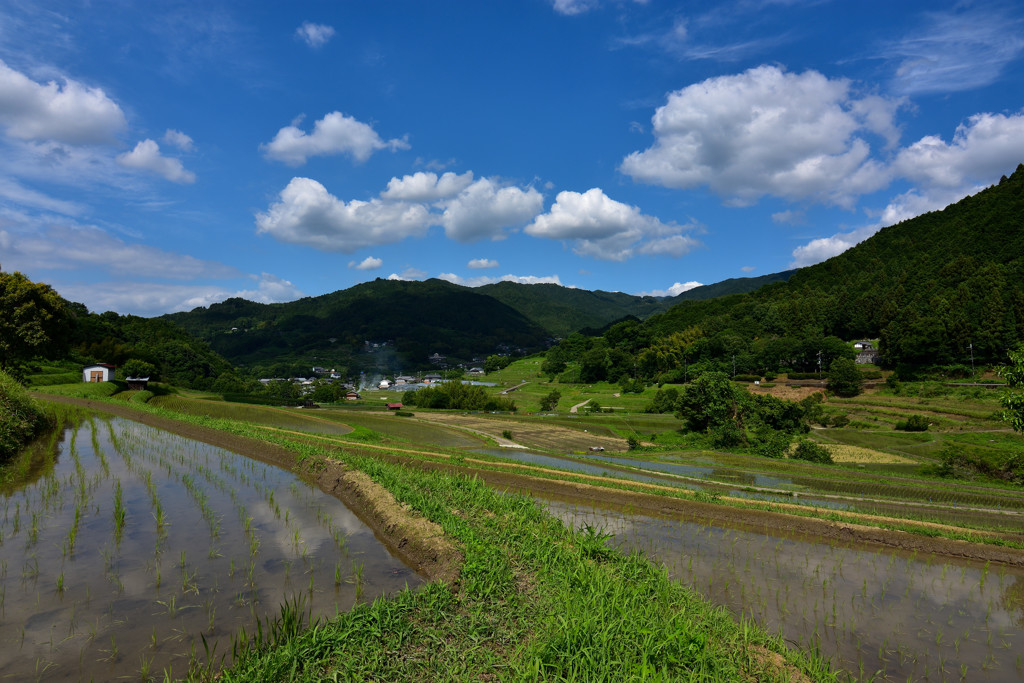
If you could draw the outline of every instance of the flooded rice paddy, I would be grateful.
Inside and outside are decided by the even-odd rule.
[[[693,587],[714,602],[750,618],[794,644],[831,658],[835,668],[854,680],[933,681],[1024,681],[1024,571],[876,549],[858,549],[787,536],[784,529],[773,535],[646,516],[598,506],[583,506],[550,499],[540,501],[556,516],[577,529],[589,524],[612,535],[610,543],[626,551],[637,550],[664,566],[671,577]]]
[[[40,446],[39,462],[28,481],[0,492],[0,678],[15,680],[104,680],[183,676],[194,662],[207,663],[204,637],[215,662],[231,652],[231,636],[243,627],[251,634],[256,621],[278,615],[282,602],[300,597],[313,616],[330,616],[376,596],[420,584],[422,579],[388,552],[344,504],[281,469],[127,420],[93,420],[66,430],[54,444]]]

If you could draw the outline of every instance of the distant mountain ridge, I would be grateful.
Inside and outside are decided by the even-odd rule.
[[[392,362],[402,366],[423,365],[430,354],[437,353],[464,361],[502,351],[528,352],[544,349],[553,337],[562,337],[583,328],[599,328],[627,316],[645,318],[668,309],[676,299],[577,289],[551,284],[498,283],[472,288],[436,279],[419,282],[377,279],[343,290],[286,303],[262,304],[236,298],[190,311],[161,316],[203,340],[232,363],[245,365],[267,363],[279,358],[317,358],[334,360],[335,364],[360,364],[354,358],[366,350],[366,342],[377,343],[375,354],[396,354]],[[695,299],[722,291],[744,291],[789,277],[792,271],[755,278],[743,278],[693,289],[680,295]]]

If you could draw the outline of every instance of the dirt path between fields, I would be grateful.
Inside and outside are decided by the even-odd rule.
[[[747,530],[776,536],[799,537],[818,542],[837,542],[855,546],[884,547],[920,554],[931,554],[1024,567],[1024,550],[993,545],[926,536],[847,522],[795,516],[779,512],[735,508],[730,506],[539,477],[512,471],[498,471],[476,468],[468,457],[463,464],[419,459],[416,454],[451,457],[425,450],[410,450],[402,456],[401,449],[357,443],[324,443],[325,452],[334,449],[370,450],[383,460],[427,470],[442,470],[478,477],[494,488],[579,504],[608,506],[646,515]],[[438,531],[419,524],[414,520],[428,521],[403,509],[386,490],[375,484],[370,488],[339,462],[330,460],[328,468],[316,480],[321,489],[341,499],[397,554],[429,578],[454,578],[462,559],[454,545],[441,545]],[[292,468],[296,455],[283,447],[157,416],[114,403],[40,394],[37,398],[78,405],[130,419],[284,467]],[[296,437],[320,442],[315,434],[295,432]]]

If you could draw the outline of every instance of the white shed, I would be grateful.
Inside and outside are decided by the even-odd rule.
[[[100,382],[113,381],[115,378],[115,373],[116,365],[102,363],[100,364],[92,365],[84,368],[83,373],[83,382]]]

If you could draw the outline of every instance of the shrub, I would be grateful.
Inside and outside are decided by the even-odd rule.
[[[401,417],[410,417],[414,416],[414,413],[407,411],[403,411],[399,410],[401,411],[396,411],[395,415]]]
[[[841,413],[834,415],[831,419],[831,426],[835,428],[841,428],[849,425],[850,421],[849,417],[845,414]]]
[[[511,440],[513,439],[512,432],[507,429],[502,431],[502,437],[506,439]]]
[[[765,430],[758,433],[752,447],[754,453],[763,457],[776,458],[782,458],[788,450],[791,440],[790,435],[782,431],[770,430]]]
[[[630,435],[632,436],[627,437],[627,446],[630,451],[640,449],[640,440],[636,436]]]
[[[732,377],[733,381],[744,382],[751,382],[758,381],[761,379],[761,375],[748,374],[737,374]]]
[[[904,421],[897,422],[895,426],[896,430],[919,432],[927,431],[930,423],[928,422],[927,418],[921,415],[911,415]]]
[[[863,377],[853,360],[846,358],[836,358],[829,367],[827,388],[829,392],[841,397],[852,397],[862,393]]]
[[[743,445],[746,440],[744,432],[732,422],[726,422],[710,430],[711,441],[714,447],[719,448],[734,448]]]
[[[834,462],[830,453],[825,447],[813,441],[805,439],[799,441],[795,450],[791,456],[794,459],[825,464],[831,464]]]
[[[6,461],[44,429],[49,422],[22,386],[4,371],[0,371],[0,461]]]
[[[815,380],[819,379],[819,373],[815,372],[791,372],[787,374],[788,379],[793,380]],[[828,373],[823,371],[820,375],[820,379],[828,379]]]

